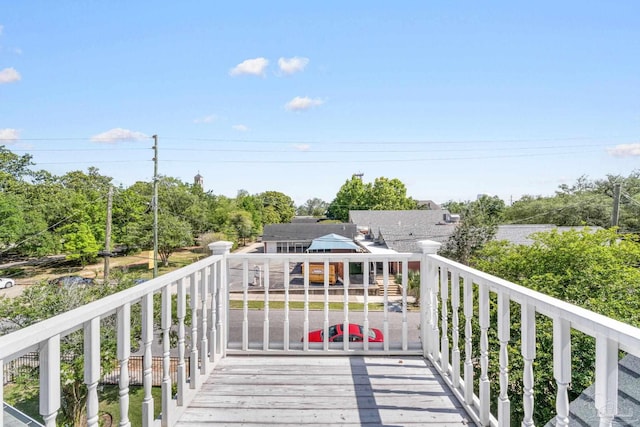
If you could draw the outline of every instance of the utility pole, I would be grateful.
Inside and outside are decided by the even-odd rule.
[[[153,188],[153,242],[154,245],[153,250],[153,276],[155,279],[158,275],[158,136],[153,134],[154,144],[153,148],[154,150],[154,155],[153,159],[154,163]]]
[[[104,275],[103,280],[106,285],[109,280],[110,258],[111,254],[110,249],[111,234],[112,216],[112,208],[113,188],[111,185],[109,188],[107,202],[107,213],[105,237],[104,262]]]
[[[621,183],[614,183],[613,206],[613,211],[612,215],[611,226],[614,227],[618,226],[619,214],[619,209],[621,193]]]

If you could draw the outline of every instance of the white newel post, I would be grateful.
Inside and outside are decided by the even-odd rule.
[[[226,337],[227,313],[227,262],[226,257],[229,253],[234,243],[226,241],[218,241],[209,244],[208,247],[212,252],[213,255],[221,255],[224,259],[219,265],[218,272],[217,307],[216,338],[216,344],[217,350],[223,358],[226,354]]]
[[[435,347],[440,344],[433,341],[433,337],[431,331],[434,326],[432,323],[437,314],[433,312],[434,309],[432,296],[433,290],[438,284],[434,281],[435,273],[435,264],[429,260],[428,254],[436,254],[442,244],[429,240],[423,240],[417,242],[423,254],[421,262],[420,304],[421,322],[421,331],[423,351],[425,357],[432,353],[434,359],[438,356]]]
[[[596,338],[596,367],[595,390],[595,404],[600,420],[599,425],[603,427],[612,425],[614,418],[618,411],[618,344],[614,340],[599,334]]]

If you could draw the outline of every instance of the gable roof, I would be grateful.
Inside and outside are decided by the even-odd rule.
[[[329,224],[319,223],[287,223],[285,224],[273,224],[265,225],[262,238],[262,242],[278,242],[293,241],[298,242],[302,241],[310,242],[314,239],[329,234],[336,234],[353,240],[357,234],[357,230],[355,224],[343,223],[333,223]]]
[[[388,248],[400,252],[420,252],[417,242],[421,240],[432,240],[442,243],[446,241],[455,228],[455,224],[444,222],[449,214],[448,210],[439,209],[437,210],[377,210],[373,211],[353,210],[349,212],[350,221],[360,228],[366,228],[376,238],[383,239]]]
[[[306,250],[309,252],[313,251],[330,250],[353,250],[358,251],[362,248],[354,243],[352,239],[333,233],[313,239],[311,246]]]

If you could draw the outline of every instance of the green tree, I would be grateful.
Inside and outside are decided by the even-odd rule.
[[[295,206],[293,200],[288,196],[283,193],[275,191],[268,191],[258,194],[257,196],[262,202],[264,209],[271,207],[277,216],[277,221],[274,223],[289,223],[295,215]],[[275,222],[266,222],[266,218],[263,218],[263,225]]]
[[[373,185],[367,186],[367,197],[366,202],[370,210],[407,210],[416,209],[417,205],[414,200],[406,195],[406,186],[397,178],[390,179],[383,177],[375,178]]]
[[[194,244],[194,239],[191,228],[189,223],[174,216],[161,213],[158,217],[158,253],[164,266],[169,266],[169,256],[181,247],[189,246]]]
[[[490,241],[470,262],[473,267],[524,286],[635,326],[640,326],[640,271],[637,267],[640,263],[640,245],[636,239],[620,235],[614,230],[595,230],[586,228],[562,233],[556,231],[534,234],[532,246],[509,244],[505,242]],[[536,405],[534,411],[536,424],[543,425],[552,418],[555,405],[555,384],[552,370],[544,368],[553,365],[553,323],[546,317],[538,316],[537,327],[537,348],[534,392]],[[595,352],[593,339],[575,330],[572,334],[572,361],[573,365],[570,397],[571,401],[594,381]],[[509,348],[509,393],[513,396],[521,396],[523,392],[522,379],[523,362],[517,345],[520,341],[520,319],[519,306],[512,303],[511,320],[511,342],[515,344]],[[499,344],[494,330],[491,334],[491,360],[497,360]],[[522,402],[518,399],[511,399],[513,419],[521,418]],[[496,364],[490,366],[492,382],[499,380]],[[495,299],[491,303],[492,317],[495,321]]]
[[[497,227],[501,219],[505,206],[504,202],[496,196],[492,197],[484,195],[479,198],[475,201],[460,205],[461,222],[456,227],[453,233],[442,247],[439,253],[444,256],[464,264],[468,264],[471,257],[478,251],[484,247],[484,245],[494,237],[497,231]]]
[[[325,215],[329,204],[326,202],[319,198],[313,198],[307,200],[303,205],[299,206],[296,210],[296,214],[302,216],[309,216],[320,217]]]
[[[350,210],[401,210],[416,209],[418,204],[411,198],[406,196],[406,187],[400,180],[381,177],[375,179],[373,184],[363,182],[361,177],[357,175],[353,175],[349,181],[348,179],[339,190],[334,199],[329,205],[327,211],[327,215],[329,218],[345,222],[348,218]]]
[[[82,266],[94,261],[97,257],[100,247],[91,231],[90,226],[83,222],[75,222],[60,228],[64,239],[63,247],[67,255],[67,259],[74,261],[78,261]]]
[[[231,220],[232,225],[236,233],[238,239],[242,239],[243,245],[246,245],[246,239],[250,237],[253,229],[253,222],[249,213],[245,211],[237,211],[232,215]]]
[[[117,282],[96,286],[55,287],[45,282],[37,283],[26,288],[22,294],[13,298],[0,298],[0,318],[4,319],[0,324],[0,335],[25,327],[106,296],[132,285],[131,281],[119,280]],[[61,338],[61,410],[56,421],[56,425],[86,425],[85,417],[87,390],[84,381],[84,355],[82,331],[77,331]],[[108,372],[117,367],[115,315],[101,320],[101,350],[100,354],[102,371]],[[22,394],[27,398],[38,397],[38,368],[25,367],[18,377],[18,383]],[[135,328],[132,332],[132,346],[140,335]]]

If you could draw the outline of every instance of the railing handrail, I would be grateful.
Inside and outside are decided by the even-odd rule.
[[[491,290],[506,290],[512,300],[522,305],[530,304],[535,306],[536,311],[551,318],[560,317],[570,321],[571,327],[592,336],[603,335],[615,340],[619,343],[620,349],[640,357],[640,328],[622,322],[550,296],[464,265],[438,255],[429,254],[427,256],[440,264],[448,265],[464,272],[468,277],[477,278],[477,283],[481,282],[487,284]]]
[[[173,271],[135,286],[68,311],[6,335],[0,337],[0,360],[10,360],[30,351],[35,351],[38,345],[51,336],[59,335],[63,336],[81,328],[85,322],[97,317],[103,318],[115,313],[115,310],[125,302],[135,302],[150,293],[158,292],[165,286],[188,276],[224,257],[220,255],[212,255],[178,270]]]

